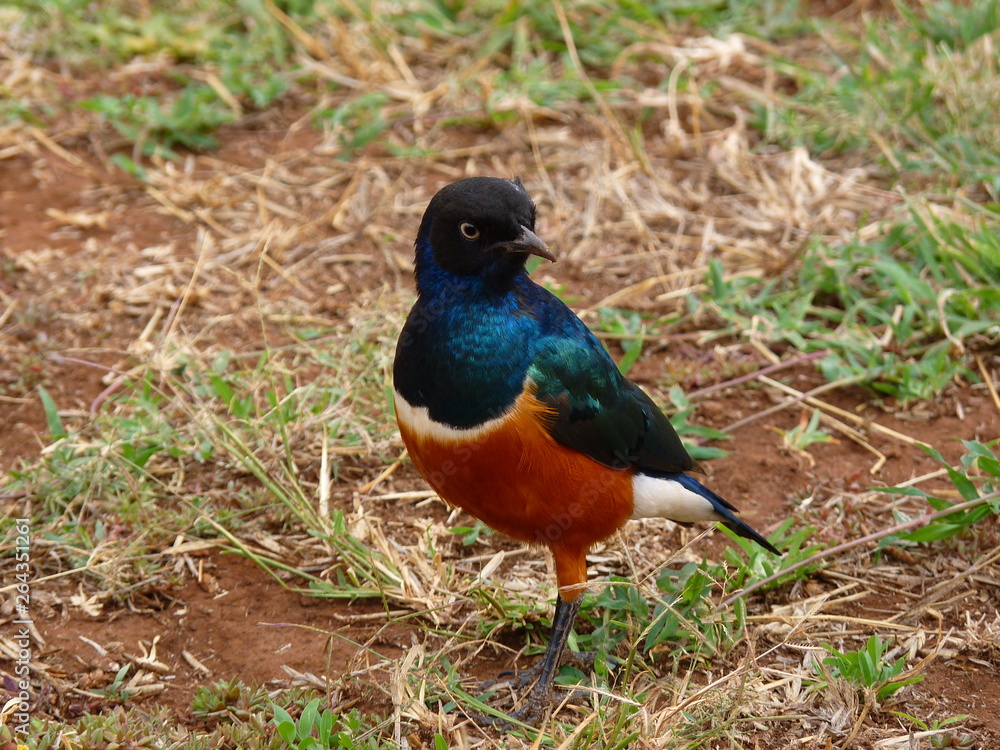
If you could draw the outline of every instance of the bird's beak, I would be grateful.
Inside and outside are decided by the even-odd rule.
[[[520,235],[513,241],[505,244],[505,248],[506,252],[519,253],[524,253],[538,256],[552,262],[557,260],[555,256],[551,253],[544,242],[531,230],[526,227],[522,226]]]

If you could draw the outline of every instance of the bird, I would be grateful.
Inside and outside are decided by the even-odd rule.
[[[537,667],[537,678],[514,717],[532,721],[553,701],[553,686],[587,583],[587,552],[632,519],[663,517],[684,524],[714,520],[776,555],[779,549],[739,518],[735,507],[689,474],[699,470],[669,421],[646,392],[623,375],[593,332],[556,296],[530,278],[525,264],[532,255],[553,262],[557,258],[535,232],[536,208],[520,178],[468,177],[442,187],[430,200],[416,233],[414,270],[417,296],[398,337],[393,365],[394,409],[402,442],[418,472],[447,504],[461,509],[503,535],[551,550],[558,586],[550,643]]]

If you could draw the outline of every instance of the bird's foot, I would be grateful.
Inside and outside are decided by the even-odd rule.
[[[586,690],[574,689],[555,690],[551,682],[547,684],[541,682],[544,660],[540,660],[527,669],[502,671],[496,678],[482,682],[479,687],[483,693],[500,688],[510,692],[508,700],[517,703],[516,696],[529,689],[519,706],[503,715],[492,716],[462,712],[465,717],[481,725],[493,726],[504,731],[517,724],[539,725],[549,711],[564,705],[578,705],[586,703],[590,696]],[[574,667],[584,672],[591,672],[598,654],[591,652],[570,652],[561,660],[561,665]],[[617,662],[608,657],[608,666],[613,669],[617,666]]]
[[[566,705],[578,705],[584,703],[590,696],[585,690],[573,690],[569,692],[554,689],[551,684],[545,685],[536,681],[533,687],[518,707],[513,710],[495,715],[489,715],[459,711],[463,716],[481,726],[491,726],[503,732],[507,731],[519,725],[539,727],[550,713]]]
[[[532,666],[521,670],[506,670],[499,673],[497,677],[480,683],[480,690],[485,691],[500,685],[508,686],[516,691],[522,690],[536,683],[542,675],[544,660],[540,660]],[[593,670],[597,657],[597,652],[569,652],[564,655],[560,666],[572,666],[587,674]],[[608,665],[612,670],[617,666],[617,662],[608,657]]]

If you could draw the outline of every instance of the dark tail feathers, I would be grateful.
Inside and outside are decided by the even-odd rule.
[[[720,496],[693,478],[683,473],[663,475],[678,482],[687,489],[705,498],[711,502],[715,510],[725,519],[722,523],[739,536],[749,539],[776,555],[781,555],[780,551],[765,538],[737,516],[737,509]]]

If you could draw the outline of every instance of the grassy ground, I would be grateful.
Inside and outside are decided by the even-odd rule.
[[[593,2],[339,3],[82,3],[0,5],[0,454],[4,576],[0,647],[7,698],[0,747],[341,748],[453,747],[992,748],[1000,739],[1000,587],[998,342],[1000,338],[999,12],[995,3]],[[387,396],[393,344],[413,295],[409,255],[418,217],[436,188],[465,174],[521,175],[539,206],[540,232],[561,260],[534,273],[584,316],[626,371],[667,407],[713,482],[786,552],[780,561],[723,535],[653,523],[631,526],[591,556],[592,583],[572,647],[599,654],[592,675],[564,668],[562,682],[583,682],[592,703],[558,711],[540,728],[516,727],[505,736],[463,720],[453,707],[501,713],[513,705],[502,687],[482,706],[478,682],[541,650],[555,592],[549,563],[440,505],[405,459]],[[21,642],[22,603],[33,624]]]

